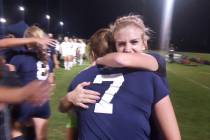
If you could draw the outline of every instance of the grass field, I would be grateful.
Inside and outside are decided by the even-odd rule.
[[[196,65],[190,66],[178,64],[168,64],[167,67],[168,78],[170,86],[171,92],[171,98],[175,109],[183,140],[210,140],[210,122],[209,124],[210,118],[210,66],[204,65]],[[76,66],[70,71],[64,71],[64,69],[60,69],[56,71],[56,78],[57,88],[55,89],[55,93],[53,97],[51,102],[52,108],[52,117],[50,121],[49,128],[49,140],[64,140],[65,134],[65,123],[67,119],[66,115],[58,112],[57,108],[60,97],[65,96],[66,92],[68,86],[73,77],[83,69],[88,66],[88,64],[81,66]],[[187,55],[195,57],[199,57],[210,61],[210,54],[204,54],[188,53]]]

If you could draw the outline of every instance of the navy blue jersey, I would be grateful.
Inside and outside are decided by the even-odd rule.
[[[21,55],[17,55],[12,58],[10,62],[10,64],[14,65],[16,67],[16,71],[22,84],[25,85],[30,82],[37,79],[40,80],[46,80],[48,76],[49,68],[49,66],[44,64],[42,63],[44,62],[39,61],[35,56],[27,54],[23,54]]]
[[[17,75],[19,76],[19,81],[21,82],[22,86],[27,84],[32,81],[37,79],[40,80],[46,80],[48,77],[49,70],[49,66],[38,60],[35,53],[28,53],[30,52],[23,54],[14,56],[9,63],[15,66],[16,68]],[[32,105],[32,104],[25,102],[23,103],[21,103],[20,107],[19,114],[16,116],[19,122],[24,123],[26,122],[33,117],[37,117],[46,119],[47,118],[50,116],[50,109],[49,102],[46,102],[46,103],[42,105],[37,107]]]
[[[94,83],[86,88],[97,91],[101,94],[101,100],[95,104],[91,104],[87,110],[80,109],[76,109],[78,114],[79,130],[79,139],[82,140],[129,140],[127,139],[136,140],[148,140],[150,136],[150,125],[149,121],[152,109],[155,103],[156,103],[163,98],[168,95],[168,91],[166,87],[163,83],[159,76],[151,72],[147,71],[140,70],[122,69],[111,69],[101,68],[94,66],[82,72],[74,79],[69,88],[69,91],[73,90],[78,84],[85,81],[89,81]]]
[[[158,69],[155,73],[159,75],[162,80],[167,87],[168,89],[169,87],[167,79],[166,66],[166,62],[164,58],[160,55],[157,53],[151,52],[147,53],[151,55],[157,60],[158,64]]]

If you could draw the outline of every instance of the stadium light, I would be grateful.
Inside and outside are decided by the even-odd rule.
[[[171,32],[171,26],[173,11],[174,4],[174,0],[164,0],[164,9],[162,19],[162,21],[160,35],[160,48],[163,50],[168,50],[170,42]]]
[[[6,23],[7,21],[5,18],[1,17],[0,18],[0,23]]]
[[[59,22],[60,26],[64,26],[64,22],[62,21]]]
[[[50,32],[50,18],[51,18],[49,14],[46,14],[45,17],[47,20],[47,31]]]
[[[46,14],[45,17],[47,20],[51,20],[49,19],[51,18],[49,14]]]
[[[18,6],[18,9],[22,12],[26,11],[25,10],[24,6]]]

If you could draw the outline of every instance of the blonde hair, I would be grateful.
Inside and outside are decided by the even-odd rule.
[[[43,63],[47,64],[48,58],[47,54],[47,50],[46,49],[42,49],[45,47],[40,45],[42,44],[33,43],[35,44],[30,44],[26,45],[30,48],[34,48],[32,49],[35,50],[36,55],[38,59],[42,61]],[[27,38],[33,37],[38,38],[42,38],[47,37],[47,36],[43,30],[37,26],[33,25],[34,26],[30,26],[29,29],[28,27],[24,33],[24,37]]]
[[[145,42],[146,44],[145,44],[146,46],[147,47],[147,43],[146,42],[150,39],[149,34],[150,36],[151,30],[147,27],[146,27],[142,19],[142,16],[140,15],[136,15],[130,14],[127,16],[123,16],[116,19],[114,23],[110,25],[110,28],[113,34],[122,28],[124,28],[126,26],[133,25],[137,27],[142,30],[143,34],[143,38],[142,36],[143,42]]]
[[[24,37],[29,38],[27,37],[32,37],[43,38],[47,36],[43,30],[37,26],[34,25],[26,29],[26,31],[24,33]]]

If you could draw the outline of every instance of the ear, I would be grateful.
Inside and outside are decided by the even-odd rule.
[[[148,46],[147,41],[144,40],[143,42],[144,46],[144,50],[147,50],[148,48]]]
[[[148,48],[148,39],[145,37],[143,37],[144,50],[147,50]]]
[[[92,59],[91,57],[92,61],[93,61],[97,60],[96,59],[95,53],[92,51],[91,50],[91,55]]]

